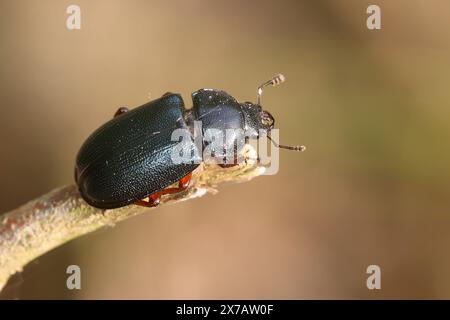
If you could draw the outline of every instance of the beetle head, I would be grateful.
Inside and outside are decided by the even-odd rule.
[[[254,139],[258,138],[260,130],[267,133],[274,128],[275,121],[272,115],[268,112],[262,109],[260,105],[249,102],[246,102],[241,104],[242,111],[244,115],[245,119],[246,126],[246,130],[250,138]]]
[[[244,115],[246,121],[247,131],[250,131],[249,138],[259,138],[259,134],[261,131],[271,140],[275,147],[296,151],[304,151],[306,147],[302,146],[287,146],[278,144],[277,142],[271,139],[270,132],[274,127],[275,121],[273,116],[269,112],[264,110],[261,106],[261,98],[264,87],[269,86],[276,86],[280,84],[285,81],[285,77],[281,74],[278,74],[271,79],[267,81],[260,85],[257,89],[257,103],[255,104],[248,102],[241,104]]]

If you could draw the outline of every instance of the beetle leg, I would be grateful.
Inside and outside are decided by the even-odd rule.
[[[145,207],[153,207],[157,206],[157,204],[143,200],[139,200],[134,203],[136,205],[137,205]]]
[[[175,194],[185,190],[188,188],[190,181],[192,177],[192,173],[190,173],[178,181],[178,187],[168,188],[165,189],[155,193],[149,196],[149,201],[141,200],[136,201],[134,204],[147,207],[153,207],[157,206],[160,202],[160,197],[163,195],[171,194]]]
[[[115,112],[114,117],[114,118],[123,114],[129,111],[130,110],[126,107],[121,107]]]
[[[190,182],[192,178],[192,172],[190,173],[184,177],[179,181],[179,187],[182,188],[186,189],[189,185]]]
[[[153,207],[157,206],[160,202],[160,192],[153,194],[148,197],[149,201],[141,200],[136,201],[134,204],[146,207]]]
[[[168,188],[165,189],[159,192],[160,195],[173,194],[175,194],[185,190],[188,188],[190,181],[192,177],[192,173],[190,173],[178,181],[178,187]]]

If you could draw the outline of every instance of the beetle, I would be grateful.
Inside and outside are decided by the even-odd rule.
[[[280,74],[259,86],[257,90],[257,103],[246,102],[240,103],[225,91],[213,89],[200,89],[192,94],[193,108],[186,109],[182,98],[179,94],[168,92],[161,97],[131,110],[124,107],[119,108],[112,119],[93,132],[84,143],[77,154],[75,168],[75,179],[82,197],[90,205],[104,209],[111,209],[133,204],[150,207],[158,205],[161,196],[180,192],[188,188],[192,173],[200,163],[176,163],[172,160],[171,155],[178,142],[171,139],[172,132],[177,129],[187,130],[193,135],[194,121],[202,121],[202,131],[213,128],[223,131],[230,129],[252,129],[256,132],[263,131],[276,147],[297,151],[304,151],[304,146],[281,146],[270,138],[270,131],[274,126],[274,118],[270,113],[262,109],[260,100],[264,87],[278,85],[286,79]],[[235,146],[235,136],[227,136],[225,143]],[[208,143],[204,141],[199,148],[205,148]],[[258,134],[253,134],[250,138],[259,138]],[[224,167],[237,164],[224,164]],[[176,183],[177,187],[169,187]]]

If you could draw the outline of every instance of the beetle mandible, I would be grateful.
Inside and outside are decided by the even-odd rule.
[[[133,204],[151,207],[158,205],[161,196],[180,192],[188,188],[192,173],[200,163],[174,163],[171,158],[172,152],[178,142],[171,140],[172,132],[177,129],[184,129],[193,132],[194,121],[201,121],[203,131],[213,128],[223,131],[230,129],[252,129],[255,133],[249,138],[258,139],[258,132],[264,132],[276,147],[296,151],[304,151],[304,146],[281,146],[270,138],[270,132],[274,127],[274,117],[261,107],[261,97],[264,87],[278,85],[286,79],[280,74],[260,85],[257,89],[257,103],[246,102],[241,103],[224,91],[213,89],[200,89],[192,94],[193,106],[190,110],[185,108],[182,98],[179,94],[168,92],[160,98],[129,111],[126,107],[119,108],[112,119],[93,132],[83,144],[77,155],[75,169],[75,179],[83,199],[92,206],[105,209],[111,209]],[[234,146],[236,141],[225,141],[225,144]],[[168,188],[177,182],[177,187]],[[202,147],[207,146],[204,141]]]

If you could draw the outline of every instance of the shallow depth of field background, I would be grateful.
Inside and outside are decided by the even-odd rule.
[[[257,85],[280,71],[288,78],[286,84],[266,90],[262,103],[275,117],[282,144],[307,144],[306,153],[280,152],[280,170],[277,176],[264,176],[247,183],[223,185],[217,195],[162,207],[109,228],[87,235],[56,249],[27,266],[24,272],[12,278],[0,298],[135,298],[139,299],[188,298],[274,298],[278,299],[319,298],[450,298],[450,42],[449,1],[410,1],[198,1],[24,1],[0,0],[0,192],[0,212],[5,212],[56,187],[73,183],[73,163],[79,147],[91,132],[111,117],[119,106],[138,106],[169,91],[181,92],[187,106],[191,106],[190,93],[202,87],[222,88],[240,100],[254,100]],[[66,290],[66,266],[77,263],[82,270],[82,291]],[[375,292],[366,289],[366,268],[373,263],[382,268],[382,290]],[[382,30],[370,32],[366,27],[367,5],[378,4],[382,10]],[[72,3],[81,6],[81,31],[66,30],[66,7]]]

